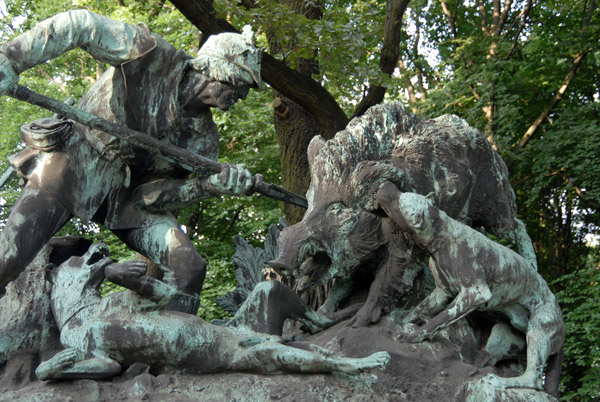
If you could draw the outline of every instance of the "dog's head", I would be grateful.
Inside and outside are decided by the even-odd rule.
[[[415,193],[401,193],[399,198],[398,209],[400,213],[398,217],[402,220],[398,223],[401,228],[413,234],[415,238],[422,246],[426,246],[435,238],[436,232],[436,225],[439,218],[439,209],[435,207],[432,195],[425,196]]]
[[[105,277],[104,270],[112,261],[109,257],[109,249],[104,243],[94,243],[83,256],[72,257],[57,267],[50,266],[47,270],[49,279],[52,284],[51,299],[54,316],[59,327],[62,328],[64,324],[85,306],[97,303],[101,300],[99,288]]]

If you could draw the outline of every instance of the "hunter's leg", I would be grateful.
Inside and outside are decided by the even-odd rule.
[[[117,236],[133,249],[144,255],[158,265],[164,272],[163,282],[175,286],[180,292],[166,308],[196,314],[199,304],[198,296],[201,291],[206,272],[206,263],[196,250],[173,216],[165,214],[158,216],[154,215],[150,218],[154,221],[150,227],[120,230],[113,230]]]
[[[69,348],[58,353],[48,360],[41,363],[36,370],[36,374],[39,379],[44,381],[49,380],[62,380],[91,379],[95,380],[113,377],[121,372],[121,367],[119,363],[111,359],[104,357],[96,357],[88,359],[79,359],[76,349]]]
[[[340,357],[299,349],[273,342],[266,342],[246,349],[241,349],[236,355],[230,369],[235,370],[254,371],[263,373],[284,372],[302,372],[306,373],[338,371],[348,373],[356,373],[376,368],[382,369],[386,367],[390,359],[389,352],[378,352],[364,358],[352,358]]]
[[[49,240],[73,215],[55,198],[45,191],[32,186],[25,186],[11,211],[5,226],[0,236],[0,290],[2,291],[8,282],[16,279]]]

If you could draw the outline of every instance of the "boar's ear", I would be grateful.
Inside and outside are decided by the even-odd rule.
[[[424,229],[425,227],[425,215],[424,211],[418,211],[409,215],[407,220],[410,225],[414,228],[418,230]]]
[[[318,136],[313,137],[308,147],[308,157],[309,163],[312,169],[313,162],[316,156],[320,151],[326,143],[326,141],[320,135],[316,135]]]
[[[353,203],[358,203],[366,210],[371,211],[377,209],[375,197],[380,185],[389,180],[401,190],[405,188],[404,181],[404,172],[393,165],[384,162],[376,161],[363,161],[358,163],[352,173],[350,186],[353,192]]]
[[[371,257],[375,251],[385,243],[385,239],[381,230],[382,221],[379,217],[372,213],[362,211],[358,213],[358,220],[355,227],[348,236],[348,240],[355,256],[360,260]]]

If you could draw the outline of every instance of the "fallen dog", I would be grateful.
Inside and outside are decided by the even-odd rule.
[[[102,244],[93,244],[84,256],[72,258],[49,272],[52,283],[51,298],[53,313],[60,331],[60,340],[65,349],[39,365],[35,373],[41,380],[109,378],[119,374],[123,368],[137,362],[148,364],[154,369],[168,367],[188,372],[201,373],[227,371],[249,371],[263,373],[290,372],[332,372],[358,373],[367,370],[386,367],[390,359],[389,352],[379,352],[363,358],[349,358],[337,356],[325,349],[312,345],[302,349],[283,344],[279,335],[285,318],[296,319],[314,331],[334,324],[330,320],[309,309],[296,294],[279,282],[265,282],[258,285],[227,326],[214,326],[193,315],[160,309],[177,294],[176,289],[145,274],[146,262],[138,261],[115,265],[108,256],[108,248]],[[134,291],[117,292],[102,298],[98,289],[106,275],[111,280]]]
[[[427,197],[414,193],[401,193],[394,184],[387,182],[380,186],[377,196],[378,205],[420,246],[430,255],[430,268],[436,283],[436,289],[410,312],[404,320],[414,322],[423,317],[434,317],[414,331],[398,337],[400,341],[416,343],[430,339],[443,329],[475,310],[501,312],[507,316],[512,326],[526,335],[527,351],[527,366],[524,373],[518,377],[505,378],[490,374],[483,379],[497,388],[525,387],[541,390],[543,386],[543,370],[547,359],[546,390],[556,396],[562,361],[562,349],[565,333],[561,310],[553,294],[545,281],[530,262],[515,252],[495,242],[473,229],[453,219],[436,207]]]

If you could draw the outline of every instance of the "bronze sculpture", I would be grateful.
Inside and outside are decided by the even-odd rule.
[[[213,326],[196,317],[171,310],[195,312],[206,267],[168,210],[217,194],[246,195],[252,188],[251,176],[243,165],[226,166],[220,174],[199,173],[199,177],[188,179],[185,165],[158,160],[151,151],[114,138],[102,128],[91,129],[67,119],[43,119],[21,128],[28,148],[11,161],[28,182],[0,238],[0,286],[16,276],[40,247],[73,215],[103,223],[129,245],[158,263],[164,274],[164,283],[144,275],[145,265],[137,261],[114,265],[103,246],[96,245],[52,271],[53,289],[38,275],[13,283],[1,308],[4,317],[35,307],[15,308],[19,302],[33,303],[21,293],[42,282],[37,298],[46,308],[50,297],[56,324],[45,310],[19,321],[2,320],[8,330],[20,329],[19,337],[4,336],[2,355],[9,359],[29,347],[34,361],[52,349],[59,328],[63,351],[44,361],[36,370],[41,379],[110,378],[134,362],[201,373],[225,370],[316,372],[336,370],[351,373],[387,365],[389,353],[376,353],[364,359],[343,359],[309,343],[304,351],[287,347],[280,339],[284,317],[301,320],[312,333],[330,327],[322,345],[331,343],[351,356],[362,356],[365,338],[378,334],[368,353],[386,349],[404,358],[409,347],[432,354],[432,366],[495,366],[499,375],[472,381],[473,371],[463,371],[462,384],[482,386],[477,393],[500,392],[510,401],[541,394],[541,365],[558,350],[564,336],[559,306],[537,273],[535,253],[522,222],[516,216],[515,199],[504,163],[481,134],[454,115],[422,121],[396,104],[375,106],[328,142],[316,137],[309,147],[312,181],[308,194],[309,210],[302,222],[285,230],[280,240],[281,254],[271,265],[295,273],[303,290],[334,278],[334,286],[321,310],[332,313],[347,301],[367,300],[356,316],[357,305],[334,314],[340,319],[355,316],[344,328],[332,326],[333,320],[309,310],[292,292],[278,284],[258,284],[243,304],[234,303],[236,315],[227,326]],[[218,134],[210,115],[210,106],[225,110],[252,87],[260,86],[259,51],[253,46],[250,32],[212,36],[194,59],[184,55],[142,26],[129,25],[80,10],[60,14],[0,47],[0,92],[13,92],[19,72],[77,46],[113,66],[82,99],[79,108],[162,141],[216,160]],[[422,346],[394,342],[394,335],[412,326],[396,320],[429,291],[424,261],[437,258],[449,249],[461,249],[464,260],[448,258],[431,266],[437,289],[406,316],[407,321],[427,321],[427,315],[440,314],[419,328],[401,333],[395,340],[421,342],[440,332],[440,338],[462,348],[458,358],[446,360],[435,340]],[[511,326],[501,319],[491,327],[472,325],[461,319],[470,310],[482,310],[493,323],[498,308],[512,318]],[[506,366],[520,367],[508,349],[524,349],[523,333],[527,335],[528,364],[524,375],[505,376]],[[97,288],[104,276],[134,291],[100,299]],[[507,240],[521,255],[510,252],[474,231],[469,226]],[[471,287],[460,273],[477,278],[483,262],[495,274]],[[535,286],[506,292],[505,283],[526,279]],[[398,357],[384,375],[403,380]],[[445,302],[456,295],[465,311],[445,308]],[[403,218],[410,208],[424,212],[420,221]],[[557,370],[548,370],[547,385],[555,391]],[[27,340],[27,330],[40,322],[43,329]],[[460,284],[459,292],[439,279],[442,275]],[[439,210],[422,200],[430,192]],[[491,351],[489,359],[481,365],[478,353]],[[494,304],[498,297],[508,299],[507,306]],[[456,229],[457,235],[439,229],[445,225]],[[465,247],[465,235],[475,246]],[[378,322],[380,317],[392,310],[393,314]],[[510,387],[529,387],[528,393]],[[18,365],[9,372],[21,373]]]
[[[189,179],[186,169],[160,161],[142,150],[102,132],[68,121],[45,119],[23,127],[23,136],[29,147],[13,158],[12,162],[27,183],[14,207],[0,238],[0,284],[2,288],[23,270],[43,245],[73,216],[102,223],[133,249],[140,252],[156,263],[164,273],[164,280],[178,288],[180,293],[170,306],[175,309],[195,313],[207,266],[169,211],[184,204],[218,194],[244,195],[251,187],[251,176],[244,165],[227,165],[219,175]],[[0,47],[0,90],[2,94],[15,83],[20,72],[79,46],[99,60],[112,65],[79,102],[80,109],[215,160],[218,155],[218,133],[211,117],[210,106],[226,110],[239,99],[245,98],[250,88],[260,86],[260,52],[253,45],[251,32],[222,34],[208,39],[194,59],[177,50],[142,25],[135,26],[103,17],[84,10],[75,10],[55,16]]]
[[[391,182],[382,184],[377,194],[378,205],[431,256],[430,265],[437,288],[404,317],[408,321],[429,318],[426,323],[413,331],[399,336],[400,341],[417,343],[433,338],[438,332],[475,310],[501,312],[509,318],[511,325],[526,335],[527,349],[527,362],[525,372],[518,377],[506,378],[490,375],[487,380],[497,387],[511,388],[524,387],[542,390],[544,368],[547,361],[546,388],[551,394],[558,396],[558,384],[560,375],[565,331],[561,310],[546,282],[530,263],[517,253],[491,240],[483,234],[451,218],[444,212],[434,206],[433,202],[424,196],[413,193],[402,193]]]
[[[476,227],[480,227],[510,242],[533,265],[537,264],[532,244],[523,224],[516,216],[515,196],[509,182],[506,165],[483,136],[457,116],[446,116],[424,121],[406,111],[400,102],[373,106],[366,114],[355,119],[333,139],[326,142],[321,138],[315,137],[308,148],[312,182],[307,193],[309,207],[302,221],[285,229],[280,236],[280,255],[271,265],[296,276],[301,291],[324,283],[335,277],[334,285],[321,309],[325,313],[333,311],[351,294],[366,283],[370,284],[369,294],[364,306],[354,318],[353,325],[362,326],[378,321],[382,313],[388,312],[405,296],[415,292],[416,279],[424,270],[422,253],[407,240],[395,224],[377,211],[375,196],[380,183],[390,181],[403,191],[425,194],[433,192],[440,208],[456,219]]]
[[[376,368],[383,369],[390,360],[389,352],[380,352],[364,358],[351,358],[339,357],[324,349],[311,345],[305,350],[283,344],[279,336],[285,317],[299,320],[314,330],[331,325],[331,321],[309,309],[290,289],[278,282],[263,282],[257,286],[227,326],[210,325],[199,317],[161,309],[178,293],[176,288],[145,275],[145,264],[139,260],[117,265],[108,257],[108,248],[102,244],[93,244],[82,257],[73,257],[51,271],[52,290],[51,297],[52,309],[61,334],[60,339],[65,349],[40,365],[35,371],[40,379],[94,379],[109,378],[120,373],[122,369],[136,362],[146,363],[157,369],[168,367],[196,373],[217,372],[228,370],[267,373],[286,372],[304,372],[308,373],[337,371],[355,373]],[[135,290],[114,293],[102,299],[98,289],[105,273],[115,282]]]

